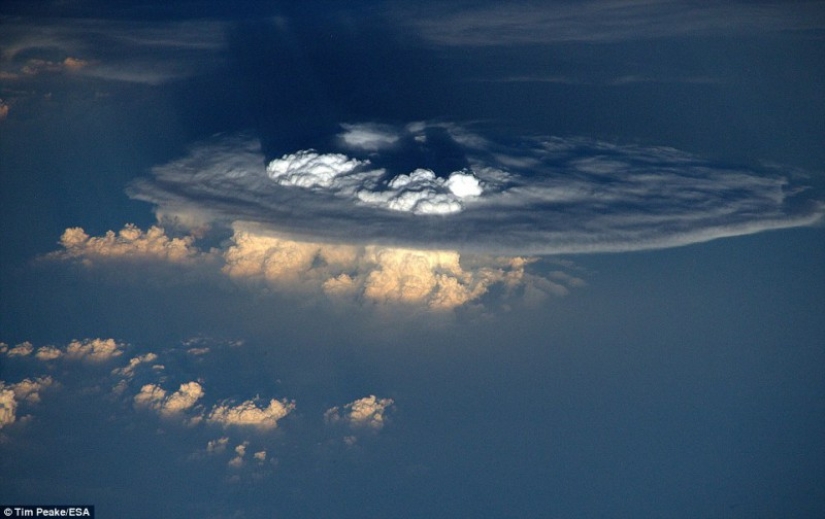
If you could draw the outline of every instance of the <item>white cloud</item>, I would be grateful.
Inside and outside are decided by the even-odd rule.
[[[272,161],[270,179],[258,143],[240,138],[213,141],[193,149],[188,157],[154,169],[154,179],[141,179],[130,187],[131,196],[156,204],[159,218],[188,225],[230,225],[239,221],[256,222],[263,230],[310,242],[358,245],[385,244],[401,248],[467,251],[517,256],[643,250],[678,246],[773,229],[809,225],[823,219],[822,194],[805,190],[797,173],[770,167],[752,169],[721,166],[672,148],[620,145],[584,138],[533,137],[500,141],[451,124],[420,123],[395,130],[405,136],[391,147],[368,151],[349,145],[348,156],[335,152],[299,151]],[[451,153],[462,153],[468,170],[434,172],[423,164],[409,172],[372,168],[371,163],[392,164],[394,155],[410,147],[408,157],[426,155],[415,146],[436,146],[423,138],[430,129],[448,135]],[[341,276],[334,286],[345,291],[349,280]]]
[[[388,398],[378,398],[374,395],[370,395],[347,404],[343,407],[343,411],[336,407],[327,410],[325,414],[325,420],[329,423],[337,423],[343,421],[356,428],[368,428],[376,431],[382,429],[385,424],[384,414],[389,407],[393,405],[393,400]]]
[[[287,154],[278,159],[273,160],[267,165],[266,170],[270,178],[283,185],[289,185],[308,188],[313,187],[332,187],[336,177],[346,175],[365,163],[341,154],[320,154],[312,150],[306,150],[291,154]]]
[[[104,339],[96,338],[80,341],[76,340],[71,342],[66,349],[66,357],[72,359],[82,359],[97,362],[102,362],[113,358],[119,356],[123,353],[122,349],[123,345],[117,342],[113,339]]]
[[[173,393],[169,394],[158,385],[152,384],[143,385],[140,391],[134,398],[135,407],[151,409],[166,417],[179,415],[195,406],[197,402],[205,393],[202,387],[198,382],[193,381],[187,383],[181,384],[179,390]]]
[[[4,383],[0,380],[0,429],[16,421],[17,402],[15,399],[15,393],[11,388],[7,388]]]
[[[466,200],[479,196],[483,193],[482,183],[472,172],[462,171],[452,172],[447,179],[437,177],[434,171],[422,168],[395,176],[386,182],[381,179],[387,174],[384,169],[365,169],[370,161],[360,161],[339,153],[320,154],[312,150],[303,150],[293,154],[287,154],[270,162],[267,167],[267,173],[271,179],[282,185],[327,190],[332,193],[347,198],[354,198],[367,205],[389,210],[419,214],[448,214],[462,211]]]
[[[225,426],[248,426],[263,429],[275,429],[279,421],[295,409],[295,404],[286,400],[280,401],[272,399],[266,407],[260,407],[251,399],[234,406],[226,402],[215,406],[207,416],[207,421],[213,423]]]
[[[347,147],[359,150],[376,151],[394,146],[399,141],[400,135],[393,127],[385,125],[369,124],[343,124],[342,126],[346,131],[339,135],[340,141]]]

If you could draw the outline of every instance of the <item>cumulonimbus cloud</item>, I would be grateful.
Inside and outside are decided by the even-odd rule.
[[[264,233],[258,226],[238,223],[231,241],[232,245],[225,251],[223,272],[235,279],[258,279],[283,288],[299,288],[322,292],[333,300],[341,298],[382,305],[404,305],[423,306],[432,310],[450,310],[479,299],[495,284],[513,292],[529,286],[539,287],[538,277],[524,272],[531,260],[519,257],[475,257],[469,266],[462,265],[460,253],[453,251],[423,250],[368,245],[361,246],[298,241]],[[546,282],[564,291],[563,283],[570,286],[582,280],[572,277],[559,283],[548,280]]]
[[[514,255],[613,252],[672,247],[772,229],[809,225],[823,219],[822,195],[804,187],[796,173],[720,165],[671,148],[608,143],[587,138],[534,137],[501,139],[473,132],[450,123],[419,123],[397,128],[382,126],[379,134],[372,126],[347,125],[343,132],[330,137],[330,150],[297,150],[267,162],[254,138],[228,137],[196,146],[187,157],[153,169],[153,176],[132,183],[128,192],[135,198],[153,203],[160,221],[193,227],[253,222],[269,232],[325,243],[385,245],[406,248],[468,251]],[[461,169],[454,169],[455,160],[440,169],[438,162],[394,169],[393,158],[438,154],[438,144],[431,138],[434,131],[446,134],[451,154],[460,153]],[[415,155],[416,147],[429,147],[426,154]]]
[[[303,150],[271,161],[267,166],[267,175],[281,185],[323,190],[350,199],[355,199],[365,205],[396,211],[427,215],[456,213],[463,209],[464,201],[483,194],[482,181],[471,172],[454,170],[447,178],[440,178],[430,169],[418,168],[408,173],[402,173],[382,181],[387,174],[385,169],[370,169],[369,161],[360,161],[339,153],[320,154],[312,150]],[[371,141],[352,141],[367,145],[367,149],[373,149]]]
[[[584,284],[580,278],[558,272],[544,278],[526,271],[534,260],[526,257],[504,257],[488,255],[463,255],[456,251],[415,249],[373,245],[356,245],[295,240],[269,231],[259,224],[235,221],[231,238],[225,241],[223,249],[199,250],[192,236],[182,239],[167,237],[164,231],[154,226],[147,234],[128,224],[125,231],[138,237],[151,234],[157,247],[135,247],[131,241],[124,244],[113,231],[100,238],[88,237],[81,228],[70,229],[63,233],[83,236],[80,247],[70,240],[62,240],[66,250],[50,254],[51,258],[77,260],[90,266],[102,258],[113,260],[129,260],[132,254],[139,258],[151,258],[157,261],[175,263],[216,265],[222,260],[221,273],[239,281],[260,282],[283,291],[321,294],[336,302],[347,301],[379,306],[402,305],[437,311],[447,311],[478,301],[495,286],[503,289],[503,295],[532,299],[550,294],[565,295],[570,287]],[[185,253],[169,255],[165,244],[186,243]]]

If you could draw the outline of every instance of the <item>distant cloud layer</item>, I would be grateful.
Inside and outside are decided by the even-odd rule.
[[[609,42],[681,36],[747,34],[777,31],[820,29],[824,26],[821,14],[821,3],[813,1],[789,2],[745,2],[701,3],[681,1],[652,0],[643,2],[632,2],[617,0],[589,0],[581,2],[556,2],[505,4],[483,4],[457,9],[449,7],[427,11],[425,15],[407,12],[402,22],[414,26],[424,38],[438,44],[481,46],[569,42]]]
[[[225,138],[198,145],[184,158],[154,169],[154,178],[137,181],[128,189],[132,197],[154,203],[160,221],[194,228],[254,221],[268,232],[283,233],[310,241],[388,245],[420,249],[437,249],[518,255],[629,251],[670,247],[773,229],[813,224],[823,217],[822,195],[807,191],[794,174],[776,168],[759,170],[719,165],[671,148],[613,144],[586,138],[565,137],[493,138],[450,123],[415,123],[403,127],[369,124],[344,126],[341,133],[330,137],[328,150],[298,150],[267,162],[254,139]],[[70,245],[97,242],[64,239]],[[415,163],[421,157],[431,157],[424,163]]]
[[[214,69],[222,60],[221,52],[225,47],[225,24],[213,21],[147,22],[94,19],[74,19],[67,21],[56,18],[34,19],[0,17],[4,27],[0,40],[0,80],[21,81],[43,74],[68,73],[112,81],[155,85]]]
[[[177,384],[173,391],[165,381],[170,375],[166,374],[162,361],[175,362],[177,347],[160,352],[140,351],[128,361],[122,362],[102,377],[99,373],[92,375],[73,390],[79,391],[78,397],[88,394],[97,394],[109,387],[109,398],[129,402],[137,411],[156,415],[168,422],[190,426],[218,426],[235,435],[245,436],[247,432],[262,434],[277,428],[280,421],[296,409],[295,400],[257,397],[238,402],[231,399],[210,397],[206,384],[201,380],[191,380]],[[0,341],[0,355],[5,357],[4,362],[14,362],[16,367],[27,366],[27,371],[47,369],[64,377],[70,375],[70,371],[92,374],[96,367],[88,363],[70,362],[72,358],[82,358],[99,362],[106,360],[114,362],[126,349],[136,349],[111,339],[90,339],[83,341],[73,341],[64,347],[42,346],[35,351],[60,351],[62,355],[31,356],[36,347],[28,341],[12,347]],[[19,421],[20,409],[28,410],[41,402],[41,393],[46,389],[60,386],[60,381],[51,375],[27,376],[15,384],[0,379],[0,429]],[[317,411],[327,422],[343,420],[355,427],[367,427],[377,431],[384,426],[384,412],[394,401],[370,396],[345,405],[340,413],[337,407],[324,413]],[[208,342],[216,349],[240,347],[238,341],[205,341],[202,337],[186,341],[182,345]],[[203,370],[202,357],[209,355],[209,351],[201,351],[190,365],[190,369]],[[209,442],[208,453],[225,450],[227,440]],[[267,458],[265,452],[255,452],[254,460],[262,462]],[[224,365],[211,363],[212,369],[222,370]]]

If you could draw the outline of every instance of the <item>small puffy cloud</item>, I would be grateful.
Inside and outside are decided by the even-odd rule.
[[[43,389],[53,385],[54,381],[49,375],[32,379],[27,378],[20,382],[9,386],[18,401],[25,401],[31,403],[36,403],[40,402],[40,393]]]
[[[16,421],[16,417],[17,403],[13,389],[6,387],[4,383],[0,380],[0,429]]]
[[[266,450],[261,450],[263,451],[254,452],[253,457],[259,464],[265,462],[267,458],[267,454]]]
[[[33,350],[33,346],[30,342],[26,341],[8,349],[6,353],[9,357],[20,357],[27,356],[31,354]]]
[[[79,70],[86,67],[90,64],[88,61],[73,57],[69,56],[64,59],[62,63],[65,68],[69,70]]]
[[[121,368],[117,368],[112,371],[113,374],[128,378],[131,378],[134,374],[136,368],[141,364],[155,362],[158,358],[157,354],[151,352],[130,359],[129,363],[125,366]]]
[[[388,408],[393,405],[394,401],[388,398],[378,398],[374,395],[369,396],[359,399],[345,405],[342,410],[336,407],[327,410],[324,416],[327,423],[335,423],[344,422],[353,427],[360,428],[366,428],[378,431],[383,428],[385,424],[385,420],[384,415]]]
[[[153,226],[144,232],[132,224],[128,224],[117,233],[110,231],[100,237],[89,237],[82,228],[68,228],[61,237],[60,242],[64,250],[54,254],[53,257],[82,259],[86,261],[115,258],[138,259],[154,259],[177,263],[191,263],[198,254],[193,237],[169,238],[161,227]]]
[[[373,124],[343,124],[342,127],[346,130],[338,136],[342,144],[346,147],[361,150],[372,151],[376,151],[392,146],[398,142],[400,137],[399,133],[392,126]]]
[[[178,391],[169,394],[159,386],[154,384],[147,384],[142,387],[140,391],[134,398],[135,407],[151,409],[166,417],[178,415],[194,407],[198,400],[205,394],[201,385],[197,382],[192,381],[181,385]]]
[[[192,407],[204,394],[202,386],[196,382],[190,382],[181,385],[179,390],[173,393],[166,398],[163,404],[163,412],[167,414],[172,414],[179,413]]]
[[[246,454],[246,450],[249,442],[245,442],[235,447],[235,455],[228,463],[229,466],[233,468],[238,468],[244,465],[244,458]]]
[[[80,341],[76,340],[71,342],[66,349],[66,357],[72,359],[81,359],[96,362],[102,362],[113,358],[119,356],[123,353],[122,344],[118,343],[113,339],[104,339],[97,338]]]
[[[54,360],[63,356],[63,351],[54,346],[48,345],[47,346],[43,346],[37,349],[35,356],[38,360],[45,361]]]
[[[4,99],[0,99],[0,121],[6,119],[10,111],[10,107],[7,103],[2,100]],[[2,79],[1,76],[0,79]]]
[[[227,437],[222,437],[215,440],[210,440],[207,444],[206,452],[210,453],[219,454],[225,451],[228,444],[229,438]]]
[[[208,422],[225,426],[248,426],[263,429],[275,429],[279,421],[295,409],[295,403],[286,400],[280,401],[272,399],[267,407],[259,407],[255,401],[249,400],[234,406],[226,402],[215,406],[207,416]]]

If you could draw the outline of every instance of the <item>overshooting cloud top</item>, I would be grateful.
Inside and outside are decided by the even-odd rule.
[[[223,137],[194,147],[188,156],[154,169],[152,178],[137,180],[129,189],[131,196],[155,204],[159,220],[191,227],[229,225],[239,220],[255,222],[269,231],[310,240],[519,255],[632,251],[670,247],[773,229],[813,224],[822,218],[823,202],[793,174],[767,168],[760,170],[716,164],[673,148],[618,144],[577,137],[531,137],[502,140],[447,123],[416,123],[401,127],[347,124],[342,133],[329,139],[329,150],[299,150],[267,161],[254,138]],[[406,168],[396,165],[421,156],[437,158]],[[441,160],[438,153],[449,154],[449,160]]]

